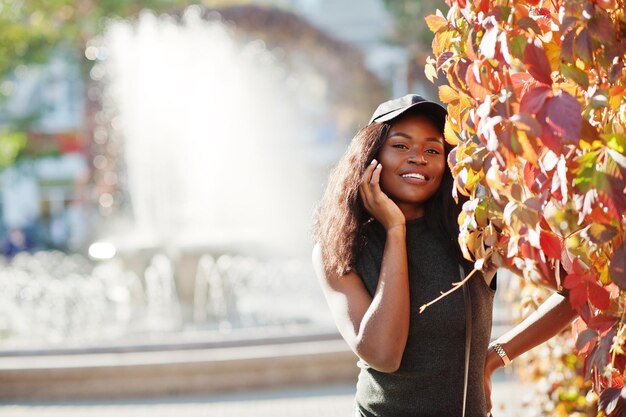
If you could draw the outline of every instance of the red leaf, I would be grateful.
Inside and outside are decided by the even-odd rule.
[[[588,296],[587,283],[583,282],[581,283],[579,279],[575,279],[573,274],[569,274],[566,278],[564,286],[570,290],[569,295],[569,299],[570,303],[574,308],[578,308],[586,304],[588,300]]]
[[[490,1],[488,0],[475,0],[474,3],[476,7],[476,11],[478,12],[482,12],[486,14],[489,10],[490,5]]]
[[[589,298],[592,304],[601,310],[607,310],[610,305],[610,293],[603,287],[594,282],[590,282],[586,285],[588,285],[589,294]]]
[[[546,104],[546,121],[555,131],[559,135],[567,139],[576,140],[579,138],[582,126],[582,122],[581,107],[576,98],[565,92],[562,92],[549,99]]]
[[[597,330],[599,333],[603,334],[607,331],[616,323],[616,319],[612,317],[607,316],[603,314],[599,314],[593,317],[589,322],[588,326],[593,329]]]
[[[544,104],[547,98],[552,94],[552,89],[549,87],[544,85],[540,85],[526,91],[521,98],[520,103],[520,112],[525,113],[534,114],[540,111]]]
[[[541,248],[547,256],[553,259],[560,259],[562,252],[562,244],[561,240],[557,235],[550,231],[541,230],[540,235],[540,244]]]
[[[542,124],[542,130],[541,139],[543,143],[547,148],[551,150],[556,154],[560,154],[561,152],[562,144],[560,138],[554,133],[554,129],[548,124]],[[556,193],[560,195],[560,189],[555,191],[555,197],[561,200],[561,196],[556,197]],[[539,120],[545,120],[545,115],[544,117],[538,116]]]
[[[561,58],[566,62],[573,62],[575,32],[576,31],[572,30],[563,35],[563,38],[561,46]]]
[[[566,277],[564,283],[564,287],[571,290],[584,284],[585,280],[583,274],[569,273]]]
[[[609,416],[624,401],[621,397],[621,388],[610,387],[603,390],[600,394],[598,404],[600,409]]]
[[[531,164],[527,162],[526,162],[524,166],[523,177],[524,175],[524,181],[527,187],[532,191],[533,187],[535,183],[536,173],[538,169],[536,168]]]
[[[610,261],[609,273],[613,282],[622,290],[626,290],[626,247],[623,242],[615,251]]]
[[[607,13],[598,11],[594,17],[590,20],[588,25],[590,32],[591,37],[598,41],[599,43],[606,44],[614,43],[617,39],[616,38],[616,33],[611,20]]]
[[[537,80],[548,85],[552,85],[551,70],[550,65],[544,49],[533,42],[529,42],[526,46],[524,52],[524,59],[523,61],[529,73]]]
[[[523,89],[532,78],[529,73],[523,72],[519,72],[511,75],[510,76],[511,83],[513,87],[515,93],[518,98],[522,98],[521,97],[524,91]]]
[[[533,136],[540,136],[541,134],[542,128],[538,121],[531,115],[526,113],[520,112],[520,113],[513,115],[510,119],[517,128],[530,133]]]
[[[598,331],[588,328],[586,329],[578,335],[575,346],[576,350],[580,351],[584,348],[591,342],[596,343],[598,336]]]
[[[593,49],[592,50],[591,38],[588,29],[584,28],[578,35],[575,40],[574,45],[574,52],[578,58],[582,60],[584,63],[589,65],[592,61]]]

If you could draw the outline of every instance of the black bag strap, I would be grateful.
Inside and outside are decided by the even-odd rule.
[[[462,416],[465,417],[467,400],[469,368],[471,345],[472,316],[471,299],[469,285],[469,281],[463,284],[463,291],[465,308],[466,326],[465,359],[464,380],[463,403],[463,409]],[[459,267],[461,282],[465,277],[465,272],[462,266],[459,263]]]

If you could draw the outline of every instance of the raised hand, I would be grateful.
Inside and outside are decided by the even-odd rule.
[[[388,230],[397,226],[404,226],[406,222],[406,218],[396,203],[391,200],[380,188],[380,178],[382,166],[375,158],[366,169],[359,187],[359,194],[366,210]]]

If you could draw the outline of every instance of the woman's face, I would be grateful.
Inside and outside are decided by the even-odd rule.
[[[409,115],[399,118],[392,122],[388,135],[378,154],[378,161],[383,165],[380,180],[381,189],[398,205],[407,219],[411,219],[423,216],[425,209],[425,202],[435,194],[441,183],[446,167],[446,161],[443,137],[441,133],[431,121],[421,115]]]

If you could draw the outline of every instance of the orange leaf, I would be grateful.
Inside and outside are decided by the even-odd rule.
[[[450,145],[455,146],[459,144],[461,142],[457,135],[452,127],[449,119],[447,119],[445,123],[444,131],[444,135],[445,139]]]
[[[458,92],[449,86],[445,85],[443,85],[439,87],[439,95],[440,101],[444,103],[449,104],[457,100],[459,100],[459,96]]]
[[[477,63],[473,63],[468,69],[466,75],[466,82],[469,90],[472,96],[476,99],[480,101],[484,101],[485,97],[491,93],[485,86],[481,84],[480,75],[480,65]]]
[[[425,20],[430,30],[434,33],[438,32],[441,29],[448,26],[449,23],[445,17],[434,15],[430,15],[425,17]]]

